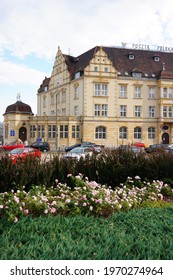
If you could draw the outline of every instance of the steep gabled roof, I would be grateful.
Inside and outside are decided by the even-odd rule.
[[[123,48],[119,47],[103,47],[97,46],[76,57],[64,54],[63,55],[68,68],[70,75],[72,80],[76,72],[80,72],[83,73],[85,69],[89,64],[94,57],[97,51],[101,48],[107,54],[108,58],[112,63],[114,67],[119,73],[119,75],[123,76],[128,74],[130,76],[136,68],[140,72],[141,72],[144,77],[160,79],[164,78],[168,79],[173,78],[172,74],[173,70],[173,53],[169,52],[158,52],[150,50],[132,49]],[[38,92],[43,92],[45,87],[49,85],[50,78],[45,77],[45,78],[39,88]],[[134,58],[132,59],[128,56],[133,53]],[[156,62],[155,57],[159,58]],[[162,70],[166,70],[166,72],[162,72]]]

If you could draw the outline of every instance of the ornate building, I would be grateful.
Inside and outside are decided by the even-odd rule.
[[[37,97],[37,115],[33,116],[31,109],[23,115],[15,113],[15,121],[13,123],[17,132],[22,127],[26,128],[28,142],[33,142],[38,138],[42,138],[49,142],[52,149],[61,149],[69,145],[83,141],[90,141],[107,146],[117,146],[121,144],[131,144],[135,142],[142,142],[148,145],[161,142],[166,143],[172,143],[173,133],[173,53],[167,52],[111,47],[101,47],[97,46],[77,57],[63,54],[59,47],[56,56],[51,75],[48,79],[46,76],[38,90]],[[12,140],[9,133],[13,126],[10,118],[11,114],[7,109],[4,118],[5,141],[8,142]]]

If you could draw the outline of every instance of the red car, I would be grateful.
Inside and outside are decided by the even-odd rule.
[[[135,144],[134,142],[132,146],[140,147],[144,147],[145,149],[145,144],[140,142],[136,142]]]
[[[24,144],[20,143],[20,144],[16,142],[12,142],[14,143],[7,144],[2,146],[1,148],[7,151],[10,151],[16,148],[23,148],[24,146]]]
[[[14,149],[9,152],[9,155],[12,160],[14,164],[18,161],[24,162],[27,158],[31,157],[33,158],[40,159],[41,157],[41,152],[37,149],[29,147],[24,147],[22,148],[18,148]]]

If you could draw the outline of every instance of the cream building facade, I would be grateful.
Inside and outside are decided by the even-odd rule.
[[[156,143],[173,143],[173,53],[169,52],[160,52],[145,50],[97,46],[77,57],[73,57],[69,55],[64,55],[59,47],[56,56],[51,75],[49,78],[45,77],[37,92],[37,116],[32,115],[32,110],[23,114],[14,114],[7,109],[4,115],[4,120],[5,142],[12,142],[13,136],[9,135],[13,129],[16,137],[18,135],[23,126],[26,130],[22,140],[27,140],[32,143],[38,139],[43,139],[49,142],[52,149],[63,149],[67,146],[84,141],[94,142],[105,146],[112,147],[118,146],[122,144],[132,144],[136,142],[143,142],[146,146]]]

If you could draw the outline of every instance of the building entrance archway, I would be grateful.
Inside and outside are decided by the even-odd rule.
[[[23,140],[22,141],[23,143],[26,139],[27,141],[27,129],[25,127],[21,127],[19,130],[19,139]]]
[[[162,143],[165,144],[169,144],[169,134],[165,132],[165,133],[162,134]]]

